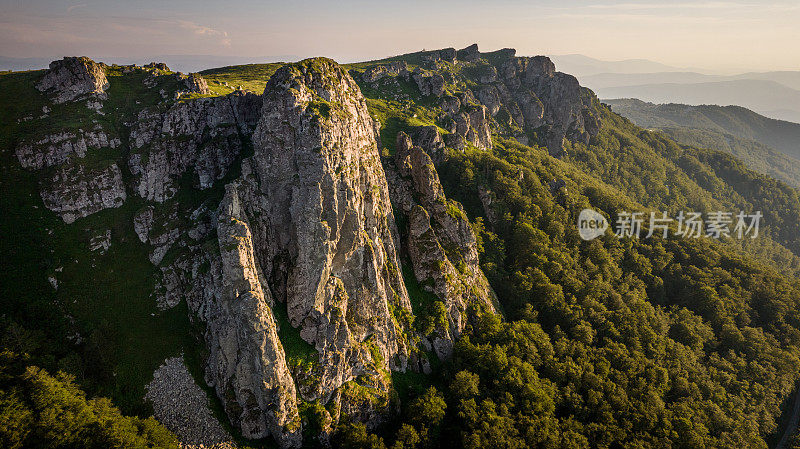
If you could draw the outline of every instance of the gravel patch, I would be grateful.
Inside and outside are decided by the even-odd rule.
[[[207,395],[196,383],[186,367],[183,356],[166,359],[164,364],[155,371],[153,380],[147,385],[145,398],[152,402],[155,418],[176,435],[183,449],[232,449],[236,447],[231,436],[221,425],[211,412]]]

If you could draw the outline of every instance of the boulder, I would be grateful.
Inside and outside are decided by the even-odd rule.
[[[44,75],[35,85],[38,90],[51,94],[54,103],[62,103],[89,95],[103,95],[110,84],[106,77],[104,65],[97,63],[86,57],[66,57],[61,60],[53,61]]]
[[[188,92],[202,94],[211,94],[210,90],[206,81],[200,74],[196,73],[192,73],[187,76],[181,78]]]
[[[145,68],[156,69],[164,71],[170,71],[169,67],[164,63],[162,62],[158,63],[156,62],[152,62],[148,64],[143,66]]]

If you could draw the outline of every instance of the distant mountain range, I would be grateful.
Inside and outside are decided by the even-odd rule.
[[[608,61],[592,58],[584,55],[576,54],[570,54],[568,55],[554,55],[550,56],[551,60],[555,63],[559,71],[577,76],[584,76],[605,73],[642,73],[684,71],[687,70],[644,59],[632,59],[616,61]]]
[[[701,69],[678,68],[647,60],[604,61],[580,55],[565,55],[552,57],[559,71],[575,75],[583,85],[590,88],[601,98],[635,98],[656,103],[682,103],[694,105],[709,104],[724,106],[737,105],[753,110],[768,117],[800,123],[800,71],[751,72],[733,75],[711,74]]]
[[[674,83],[650,84],[601,88],[592,88],[600,98],[635,98],[654,103],[681,103],[695,105],[737,105],[750,109],[768,117],[800,123],[800,91],[772,81],[745,79],[741,80],[682,84]]]
[[[784,181],[800,189],[800,124],[768,118],[742,107],[734,106],[723,107],[710,105],[694,106],[683,104],[655,104],[635,99],[603,100],[612,107],[613,111],[627,118],[639,127],[661,130],[680,143],[697,147],[715,149],[731,153],[749,165],[752,169]]]
[[[641,73],[600,73],[581,77],[581,81],[587,83],[594,89],[617,88],[627,86],[634,86],[656,84],[687,84],[750,80],[757,80],[774,82],[796,90],[800,90],[800,71],[779,71],[777,72],[754,72],[728,76],[712,75],[694,72],[663,72]]]

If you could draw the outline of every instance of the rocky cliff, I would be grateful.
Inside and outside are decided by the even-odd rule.
[[[434,293],[443,306],[446,320],[435,322],[433,327],[422,335],[422,348],[432,348],[440,359],[448,358],[452,351],[452,347],[466,323],[468,307],[484,312],[495,313],[494,294],[479,266],[476,238],[462,206],[457,202],[446,198],[432,159],[421,147],[413,145],[411,138],[401,131],[397,139],[395,158],[385,161],[393,202],[408,224],[405,242],[416,280],[424,290]],[[418,369],[424,371],[426,364],[424,353],[419,353],[415,359]]]
[[[131,150],[128,162],[139,195],[144,199],[160,202],[170,199],[179,189],[178,183],[184,175],[190,175],[200,189],[210,188],[218,180],[223,178],[240,155],[246,142],[245,138],[251,134],[258,119],[261,99],[257,95],[238,92],[224,97],[202,98],[194,101],[180,102],[165,110],[161,108],[149,108],[140,112],[130,132],[130,142]]]
[[[88,129],[65,130],[23,141],[17,146],[15,153],[23,168],[41,171],[42,175],[40,193],[46,207],[59,214],[65,223],[71,223],[78,219],[108,208],[115,208],[122,205],[127,196],[120,169],[117,163],[112,161],[98,161],[88,156],[104,151],[115,151],[121,144],[120,139],[112,132],[108,132],[98,125]]]
[[[409,60],[421,60],[420,65],[411,72],[404,61],[394,61],[369,67],[357,76],[364,85],[379,91],[389,91],[402,80],[414,82],[421,97],[433,97],[441,113],[438,125],[446,131],[442,137],[448,147],[461,150],[467,144],[484,149],[491,149],[491,131],[515,138],[524,144],[536,142],[548,148],[552,155],[559,156],[564,148],[564,139],[585,144],[599,132],[600,123],[593,104],[593,94],[580,86],[575,77],[556,71],[551,59],[543,56],[517,57],[514,48],[482,54],[475,44],[458,51],[451,48],[414,54]]]
[[[214,386],[232,421],[251,439],[272,435],[284,448],[297,446],[301,423],[296,418],[298,400],[329,405],[323,421],[334,423],[344,416],[376,425],[392,410],[390,370],[405,370],[414,335],[410,325],[412,310],[401,273],[395,222],[376,141],[375,128],[357,84],[334,62],[318,58],[282,68],[270,79],[262,98],[254,131],[248,120],[230,123],[220,118],[220,102],[233,102],[234,96],[176,106],[162,114],[142,113],[129,138],[132,148],[143,148],[146,158],[131,154],[131,171],[141,197],[164,205],[147,207],[137,214],[135,225],[141,239],[155,246],[150,259],[162,269],[162,304],[168,308],[185,295],[193,315],[206,324],[205,340],[211,354],[206,365],[206,381]],[[180,178],[186,175],[215,184],[216,176],[204,178],[202,168],[212,165],[230,171],[227,159],[215,165],[218,152],[206,151],[197,136],[237,129],[239,134],[252,136],[252,156],[241,159],[241,175],[228,185],[220,206],[192,211],[189,226],[176,226],[180,215],[169,211]],[[290,353],[285,352],[277,335],[297,335]],[[213,236],[214,222],[220,252],[208,251],[205,241]],[[233,160],[241,153],[240,147],[228,145],[222,152]],[[164,252],[177,250],[179,255],[168,263],[161,263]],[[310,354],[296,354],[297,346],[309,345]],[[226,118],[249,116],[243,112]]]
[[[275,305],[256,258],[252,235],[234,184],[226,186],[226,194],[219,208],[217,230],[220,257],[221,275],[215,294],[207,306],[211,312],[207,315],[207,343],[210,354],[207,364],[206,377],[215,388],[232,422],[241,428],[243,435],[249,438],[260,438],[272,435],[283,448],[300,446],[300,419],[298,415],[295,386],[286,364],[284,350],[277,334],[277,327],[271,307]]]
[[[71,100],[88,100],[83,127],[53,126],[50,132],[22,138],[14,149],[21,166],[38,174],[43,203],[69,224],[105,209],[119,208],[156,270],[152,295],[161,311],[185,302],[205,345],[203,364],[206,383],[213,388],[231,422],[248,438],[273,437],[281,447],[300,447],[305,436],[327,441],[337,422],[353,420],[375,427],[398,408],[390,372],[412,370],[429,374],[433,357],[447,359],[463,330],[477,313],[497,313],[495,296],[480,267],[476,237],[462,205],[446,196],[437,169],[453,151],[492,151],[494,134],[539,141],[557,155],[565,141],[586,142],[598,129],[587,96],[573,78],[556,72],[548,58],[517,58],[511,50],[483,54],[474,45],[463,50],[447,49],[424,53],[419,59],[389,61],[350,73],[334,62],[321,57],[283,66],[270,78],[262,95],[238,91],[224,96],[193,98],[181,94],[210,95],[208,84],[200,75],[175,75],[165,65],[110,67],[80,57],[56,61],[35,83],[51,105],[42,116],[72,113]],[[388,126],[375,121],[353,73],[370,92],[390,93],[398,105],[418,101],[435,120],[424,126],[416,124],[392,135],[393,152],[379,146]],[[122,78],[148,102],[124,108],[107,96],[108,75]],[[316,410],[317,435],[309,435],[303,410]],[[111,231],[101,228],[102,246],[104,252],[112,244]]]
[[[280,69],[267,84],[260,120],[253,137],[254,155],[243,170],[248,211],[258,218],[257,245],[262,252],[260,256],[279,301],[286,303],[290,324],[300,329],[301,337],[316,348],[320,355],[320,381],[316,389],[304,392],[309,398],[328,397],[344,382],[357,376],[367,369],[402,368],[406,345],[403,336],[405,330],[392,314],[411,309],[398,268],[396,230],[384,174],[381,168],[373,124],[360,91],[350,76],[331,60],[318,59]],[[368,338],[379,354],[374,358],[365,344]]]

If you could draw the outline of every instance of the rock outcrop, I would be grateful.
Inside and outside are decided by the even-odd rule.
[[[397,235],[388,191],[378,152],[374,124],[367,111],[365,101],[353,79],[332,60],[314,59],[280,68],[266,86],[257,127],[252,137],[253,155],[242,162],[241,177],[227,185],[225,196],[215,213],[199,209],[191,214],[192,225],[180,256],[162,268],[161,286],[166,303],[185,295],[193,317],[205,323],[205,339],[210,355],[206,363],[206,380],[214,387],[233,423],[248,437],[259,438],[270,434],[283,447],[298,447],[302,427],[297,414],[298,399],[325,404],[328,424],[347,417],[375,427],[392,408],[390,370],[405,370],[409,351],[411,307],[399,267]],[[155,230],[158,211],[145,207],[136,214],[135,229],[140,238],[154,244],[162,233]],[[210,251],[204,240],[215,235],[208,228],[208,216],[215,225],[219,252]],[[288,351],[278,338],[278,332],[299,338]],[[136,132],[130,141],[152,142],[151,133]],[[296,353],[298,344],[310,347],[309,354]],[[324,441],[332,427],[328,425],[319,437]],[[172,123],[162,117],[158,123]]]
[[[409,137],[411,140],[410,146],[417,146],[423,149],[432,159],[437,165],[443,162],[447,159],[447,152],[445,142],[436,126],[419,126],[410,129],[408,136],[404,132],[399,139],[405,146],[405,137]]]
[[[31,170],[40,171],[40,194],[46,207],[55,212],[68,224],[78,219],[108,208],[116,208],[123,204],[127,195],[120,168],[115,161],[115,155],[122,144],[120,138],[115,131],[110,131],[95,120],[81,128],[62,130],[40,135],[35,139],[23,139],[15,148],[15,153],[22,167]],[[36,84],[37,88],[52,95],[55,103],[88,98],[87,104],[97,103],[100,108],[98,99],[104,96],[104,91],[108,86],[104,66],[84,57],[78,58],[66,57],[50,64],[50,68]],[[46,119],[51,109],[44,106],[42,119]]]
[[[437,73],[433,73],[417,69],[412,73],[411,77],[418,87],[423,96],[427,96],[432,95],[440,98],[444,93],[445,83],[443,76]]]
[[[481,105],[471,105],[460,109],[462,112],[450,115],[445,122],[445,127],[450,133],[445,136],[445,142],[449,147],[461,150],[469,143],[478,148],[486,150],[490,150],[493,146],[491,138],[491,133],[487,111],[485,106]]]
[[[71,164],[59,167],[42,185],[40,192],[45,205],[49,209],[59,214],[65,223],[71,223],[78,219],[107,208],[121,207],[127,197],[120,170],[115,162],[109,165],[97,167],[86,167],[80,164]]]
[[[162,70],[163,71],[170,71],[170,70],[166,63],[160,62],[161,63],[153,62],[150,63],[143,66],[145,68]]]
[[[414,54],[428,63],[425,69],[418,67],[412,72],[398,70],[392,67],[404,63],[401,59],[388,64],[368,67],[359,78],[365,85],[382,92],[397,92],[391,99],[401,101],[408,100],[403,95],[398,79],[414,83],[422,97],[436,96],[438,105],[444,115],[437,118],[437,123],[449,132],[442,137],[447,147],[463,151],[467,144],[487,150],[492,148],[491,135],[493,131],[506,137],[512,137],[524,144],[535,142],[547,148],[552,156],[560,156],[564,149],[564,139],[574,142],[588,143],[589,139],[599,133],[600,122],[593,105],[593,94],[580,86],[575,77],[556,71],[553,62],[545,56],[515,57],[516,50],[508,48],[489,53],[481,53],[475,43],[457,52],[453,48]],[[440,158],[431,151],[430,156],[438,163]]]
[[[297,407],[295,386],[286,364],[283,347],[277,335],[277,326],[271,308],[274,303],[268,289],[263,288],[264,278],[256,258],[250,227],[244,216],[235,185],[229,185],[219,210],[217,231],[221,265],[221,284],[208,317],[206,339],[209,352],[206,377],[222,400],[227,414],[234,424],[240,427],[244,436],[250,438],[262,438],[270,435],[283,447],[298,447],[301,442],[301,425]]]
[[[479,58],[480,56],[477,44],[472,44],[465,48],[458,51],[457,54],[458,59],[464,61],[472,61]]]
[[[476,98],[485,106],[492,117],[508,131],[521,130],[526,131],[518,137],[525,141],[533,133],[537,133],[552,155],[559,156],[563,150],[563,139],[586,143],[599,132],[600,123],[592,111],[591,94],[581,87],[574,76],[558,72],[550,59],[544,56],[526,57],[515,57],[514,49],[505,49],[489,54],[480,53],[475,45],[459,51],[459,59],[474,62],[479,70],[475,80],[480,84],[472,88]],[[479,65],[480,58],[486,58],[485,62]]]
[[[328,401],[341,385],[363,374],[379,375],[378,370],[403,369],[406,351],[405,331],[397,315],[411,308],[399,270],[393,214],[377,148],[374,126],[359,88],[348,74],[334,62],[326,59],[315,59],[282,68],[270,80],[265,90],[261,118],[253,138],[255,155],[243,166],[243,190],[249,216],[258,217],[253,223],[259,258],[278,301],[285,302],[291,327],[299,328],[301,338],[314,346],[319,354],[319,380],[313,386],[300,388],[304,398]]]
[[[178,74],[178,78],[182,80],[187,91],[191,93],[205,94],[209,94],[210,90],[206,81],[200,74],[196,73],[192,73],[187,75]]]
[[[141,112],[130,133],[131,154],[127,162],[134,177],[138,195],[148,200],[162,202],[169,199],[177,192],[179,180],[187,173],[191,174],[195,185],[201,189],[209,188],[213,183],[226,175],[232,163],[238,158],[257,122],[261,99],[257,95],[237,92],[223,97],[205,98],[187,102],[179,102],[163,112],[156,108],[147,109]]]
[[[62,103],[74,100],[87,95],[103,95],[109,86],[103,65],[97,63],[86,57],[66,57],[61,60],[53,61],[43,77],[36,85],[37,90],[51,93],[54,103]]]
[[[33,142],[23,142],[18,145],[15,151],[20,163],[24,168],[37,170],[62,164],[73,158],[84,158],[89,151],[99,149],[109,148],[113,149],[119,147],[121,143],[119,138],[110,135],[99,126],[95,126],[95,129],[87,130],[64,131],[44,136]]]
[[[452,352],[453,343],[460,334],[466,322],[468,308],[472,306],[487,312],[495,313],[494,295],[479,265],[476,238],[462,206],[458,203],[446,198],[432,159],[422,148],[413,145],[411,138],[401,131],[398,136],[394,161],[387,164],[387,173],[394,202],[407,217],[409,225],[405,244],[411,260],[417,282],[425,289],[435,294],[444,305],[448,325],[435,327],[432,335],[422,336],[430,339],[435,352],[440,359],[448,358]]]
[[[546,133],[547,146],[551,154],[558,155],[562,152],[564,138],[587,143],[592,133],[596,134],[600,126],[590,111],[590,107],[583,95],[582,89],[574,76],[555,71],[555,66],[549,58],[542,56],[530,58],[511,58],[502,63],[500,70],[503,87],[498,86],[498,95],[506,107],[511,106],[509,115],[520,125],[528,129],[541,129]]]
[[[457,51],[453,48],[440,49],[442,50],[426,52],[423,55],[423,60],[431,62],[440,62],[455,63],[456,59]]]

